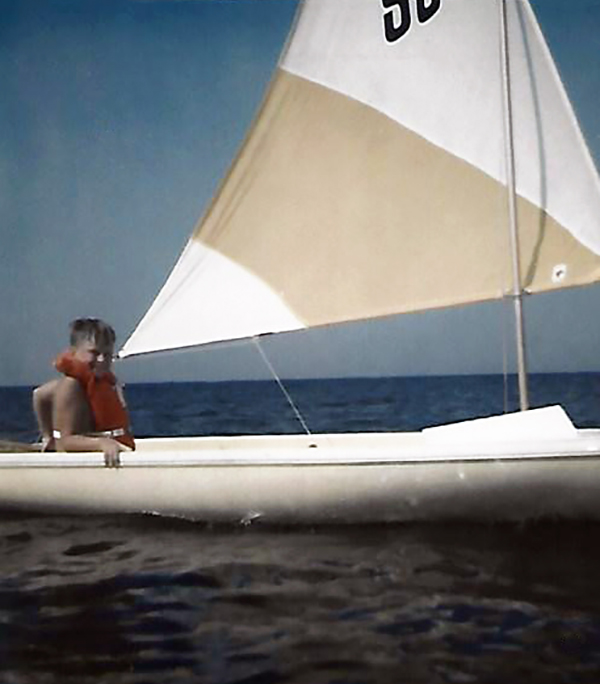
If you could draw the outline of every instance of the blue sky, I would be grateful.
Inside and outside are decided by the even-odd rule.
[[[293,18],[296,0],[0,0],[0,245],[0,290],[2,302],[0,385],[33,384],[51,376],[51,359],[65,344],[68,320],[81,315],[95,315],[111,321],[124,341],[149,306],[231,160],[261,99]],[[263,343],[278,371],[286,377],[482,372],[501,372],[505,356],[513,363],[510,310],[502,302],[270,338]],[[596,162],[600,164],[600,0],[539,0],[532,2],[573,101]],[[600,370],[600,286],[539,297],[527,301],[527,329],[532,371]],[[268,373],[252,344],[240,344],[121,362],[118,372],[128,381],[267,377]]]

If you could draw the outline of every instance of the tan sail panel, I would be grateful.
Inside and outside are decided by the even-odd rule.
[[[219,196],[193,236],[263,279],[308,326],[338,322],[501,297],[511,286],[505,234],[505,188],[480,170],[433,145],[372,108],[302,78],[280,71],[258,122]],[[600,277],[600,258],[579,244],[565,230],[541,210],[522,198],[519,205],[524,284],[535,292],[557,287],[552,277],[556,264],[568,263],[561,287],[594,281]]]

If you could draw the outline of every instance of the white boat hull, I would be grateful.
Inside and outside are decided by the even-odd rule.
[[[600,431],[573,431],[573,435],[535,439],[486,440],[423,433],[154,439],[139,440],[137,452],[123,454],[120,469],[105,468],[102,454],[3,454],[0,463],[0,507],[21,510],[69,513],[149,513],[215,522],[246,522],[256,520],[285,524],[360,523],[458,519],[498,521],[516,521],[546,517],[600,520]]]

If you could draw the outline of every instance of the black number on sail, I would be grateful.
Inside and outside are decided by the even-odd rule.
[[[385,9],[389,10],[383,14],[385,37],[388,43],[396,42],[409,31],[412,21],[410,0],[381,0],[382,4]],[[441,8],[441,0],[416,0],[417,18],[419,23],[423,24],[430,20]]]
[[[410,27],[411,23],[411,17],[409,0],[382,0],[383,7],[391,10],[383,14],[386,41],[391,43],[396,41],[406,34]],[[400,19],[399,23],[396,22],[395,17],[394,7],[398,9]]]
[[[425,23],[435,15],[441,6],[441,0],[430,0],[428,4],[427,0],[417,0],[417,13],[418,19],[420,23]]]

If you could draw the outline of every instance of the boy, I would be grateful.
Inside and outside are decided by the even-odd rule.
[[[56,358],[55,367],[64,377],[49,382],[35,390],[33,394],[33,404],[42,436],[43,450],[50,450],[56,445],[58,449],[69,452],[100,451],[104,452],[106,465],[110,467],[118,467],[120,451],[136,449],[129,425],[129,418],[122,393],[111,370],[116,336],[112,327],[99,319],[80,318],[70,324],[70,348]]]

